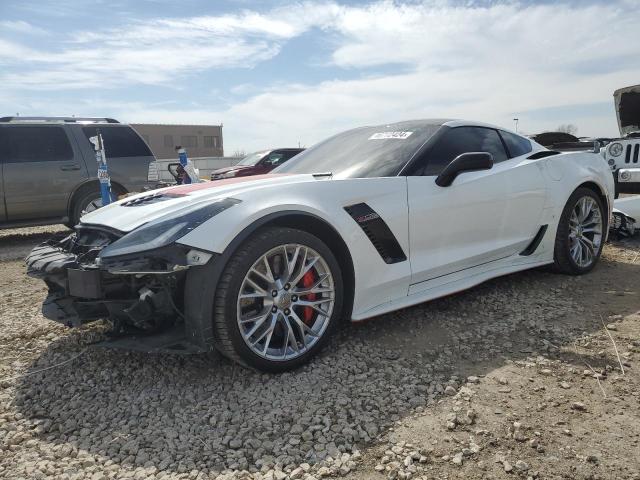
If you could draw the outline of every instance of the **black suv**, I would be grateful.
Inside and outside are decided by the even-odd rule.
[[[1,171],[0,196],[4,201],[0,203],[0,228],[57,223],[63,223],[70,227],[77,224],[81,215],[102,205],[94,149],[89,140],[99,129],[104,141],[113,194],[117,196],[130,192],[140,191],[155,186],[159,180],[155,158],[144,140],[129,126],[107,118],[25,117],[1,117],[0,122],[0,163]]]

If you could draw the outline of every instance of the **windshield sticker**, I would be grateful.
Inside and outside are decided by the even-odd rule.
[[[369,140],[392,139],[401,139],[403,140],[409,137],[413,132],[409,131],[390,131],[388,132],[383,132],[375,133],[369,137]]]

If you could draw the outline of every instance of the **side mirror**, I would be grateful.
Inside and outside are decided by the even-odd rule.
[[[491,153],[483,152],[468,152],[458,156],[446,166],[436,179],[435,182],[438,186],[445,187],[450,186],[460,173],[472,171],[487,170],[493,168],[493,157]]]

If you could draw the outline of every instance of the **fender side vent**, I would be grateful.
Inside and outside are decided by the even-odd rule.
[[[394,235],[382,218],[370,207],[365,202],[344,207],[345,211],[354,219],[362,229],[382,258],[385,263],[390,264],[406,261],[406,256]]]
[[[531,255],[536,251],[542,240],[547,230],[548,226],[547,224],[542,225],[531,242],[520,254],[522,256],[527,256]]]

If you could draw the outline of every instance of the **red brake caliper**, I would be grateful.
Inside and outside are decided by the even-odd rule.
[[[302,281],[302,287],[308,288],[314,285],[315,281],[314,273],[310,270],[303,276]],[[303,309],[303,321],[309,325],[312,320],[314,316],[314,309],[306,305]],[[316,299],[316,293],[305,294],[306,300],[312,301]]]

